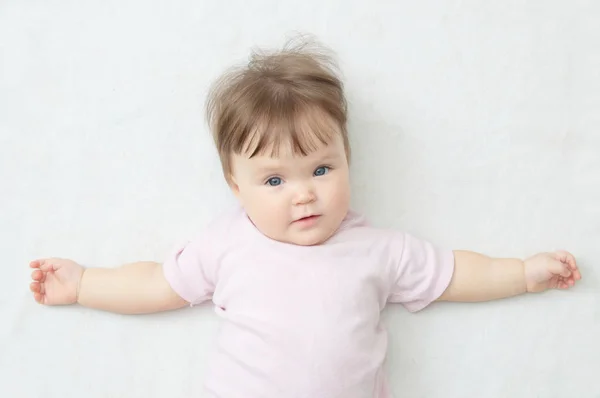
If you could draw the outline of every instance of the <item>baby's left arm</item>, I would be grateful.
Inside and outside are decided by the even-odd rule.
[[[455,251],[455,267],[451,282],[438,300],[444,301],[472,302],[493,300],[530,292],[539,292],[553,288],[566,289],[573,286],[581,277],[574,256],[566,251],[561,251],[537,254],[525,260],[515,259],[493,258],[477,253],[466,251]]]

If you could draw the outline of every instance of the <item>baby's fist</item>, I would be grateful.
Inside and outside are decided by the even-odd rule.
[[[548,253],[539,253],[525,260],[525,275],[527,291],[532,293],[541,292],[547,289],[566,289],[573,286],[575,282],[581,279],[581,275],[578,269],[574,256],[568,252],[564,251],[557,251]]]
[[[30,267],[34,269],[31,275],[33,281],[31,282],[30,287],[35,300],[39,303],[49,305],[57,305],[72,304],[77,303],[79,283],[84,271],[83,267],[71,260],[56,258],[50,258],[46,259],[35,260],[30,263]]]

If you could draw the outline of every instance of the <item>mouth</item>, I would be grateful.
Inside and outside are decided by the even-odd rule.
[[[311,215],[309,216],[303,217],[295,220],[294,223],[308,224],[309,223],[315,222],[320,216],[321,215]]]

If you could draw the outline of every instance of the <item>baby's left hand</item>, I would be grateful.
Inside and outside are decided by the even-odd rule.
[[[565,251],[557,251],[549,253],[539,253],[525,260],[525,275],[527,291],[531,293],[541,292],[547,289],[566,289],[573,286],[575,282],[581,279],[581,275],[573,255]]]

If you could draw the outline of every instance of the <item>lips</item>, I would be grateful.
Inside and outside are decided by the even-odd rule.
[[[307,222],[314,221],[320,217],[320,215],[309,215],[295,220],[294,222],[298,222],[303,223]]]

